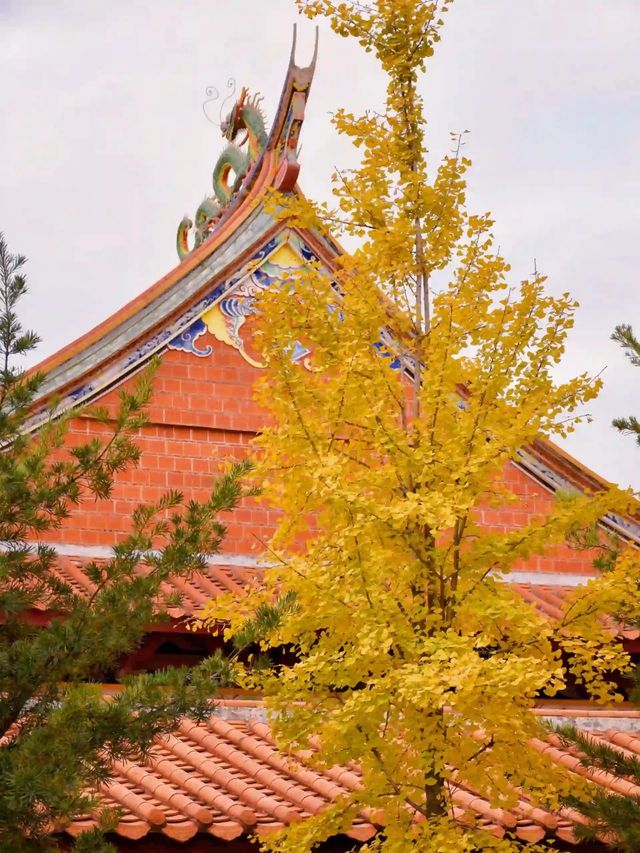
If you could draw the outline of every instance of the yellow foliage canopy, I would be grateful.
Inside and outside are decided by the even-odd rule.
[[[326,812],[265,841],[267,849],[300,853],[365,814],[387,828],[368,848],[392,853],[419,850],[520,849],[517,844],[488,837],[474,827],[472,818],[454,821],[449,787],[458,777],[497,807],[514,805],[520,788],[551,807],[570,781],[527,743],[544,732],[531,710],[537,694],[552,695],[565,685],[569,672],[599,701],[616,698],[610,675],[627,667],[627,658],[602,625],[600,614],[615,611],[637,582],[638,562],[627,556],[611,575],[578,592],[564,619],[552,626],[498,579],[517,564],[562,542],[575,527],[590,527],[609,509],[626,510],[630,496],[612,489],[603,494],[562,496],[547,515],[513,531],[494,532],[480,526],[476,510],[481,500],[502,503],[514,498],[500,478],[505,464],[538,436],[564,436],[580,421],[580,407],[597,393],[600,382],[585,374],[561,383],[554,377],[576,306],[569,295],[546,295],[542,275],[509,286],[508,265],[494,246],[489,215],[470,215],[465,204],[465,174],[470,164],[458,147],[432,174],[426,162],[425,121],[417,81],[438,41],[447,4],[417,0],[376,0],[370,4],[297,0],[308,16],[325,15],[339,34],[354,38],[375,55],[389,78],[385,111],[360,117],[338,112],[334,124],[363,151],[359,169],[335,176],[336,209],[315,208],[302,198],[278,200],[285,216],[322,231],[330,221],[361,241],[356,252],[340,258],[332,277],[313,264],[262,297],[257,336],[268,368],[258,396],[275,423],[258,440],[264,497],[284,514],[272,546],[281,562],[267,573],[266,588],[241,600],[218,600],[207,608],[205,619],[227,618],[231,635],[265,603],[286,592],[292,602],[262,639],[266,648],[289,643],[298,655],[292,667],[258,673],[239,671],[238,678],[265,691],[279,743],[297,750],[319,765],[356,761],[364,784]],[[289,356],[298,339],[312,350],[312,371],[303,371]]]

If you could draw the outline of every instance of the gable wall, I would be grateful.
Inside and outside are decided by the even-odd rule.
[[[86,501],[53,538],[58,542],[77,545],[109,547],[129,530],[131,512],[138,503],[155,501],[169,488],[180,489],[187,498],[204,499],[220,465],[232,458],[242,458],[251,452],[250,441],[265,423],[265,416],[254,402],[252,385],[262,371],[250,365],[236,349],[218,341],[208,332],[198,339],[198,347],[203,351],[210,345],[214,351],[210,356],[200,357],[186,351],[166,350],[155,379],[153,399],[148,411],[150,421],[137,438],[143,453],[139,467],[118,476],[112,499],[105,501]],[[521,498],[518,502],[499,508],[484,506],[479,509],[481,524],[496,531],[520,528],[551,510],[554,499],[550,492],[514,465],[505,466],[504,476],[509,486]],[[248,500],[227,519],[229,529],[224,549],[228,553],[256,557],[274,529],[277,513],[262,506],[255,500]],[[590,573],[592,556],[562,547],[543,557],[534,557],[516,568],[522,571],[537,571],[579,574]],[[91,434],[107,434],[107,428],[87,417],[72,421],[69,439],[71,443],[86,441]],[[99,403],[115,408],[117,391],[111,391]],[[136,381],[134,377],[123,384],[126,389]]]

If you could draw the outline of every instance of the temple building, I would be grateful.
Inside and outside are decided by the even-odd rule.
[[[59,554],[59,574],[79,591],[92,589],[84,565],[110,557],[112,546],[127,532],[132,510],[138,503],[155,501],[169,488],[179,488],[187,498],[204,499],[222,460],[246,455],[265,418],[253,400],[252,385],[262,369],[251,335],[254,295],[312,259],[330,274],[340,248],[328,238],[274,219],[264,206],[267,190],[297,191],[299,142],[316,62],[304,68],[295,63],[295,39],[280,100],[269,133],[257,102],[243,89],[221,129],[229,144],[214,167],[214,194],[199,206],[193,220],[182,220],[177,232],[179,264],[107,320],[39,365],[47,377],[39,404],[44,419],[47,401],[56,396],[62,410],[97,401],[108,408],[152,357],[161,358],[148,420],[138,439],[142,452],[140,466],[117,478],[111,499],[83,504],[51,538]],[[356,770],[337,767],[323,773],[293,768],[273,744],[260,701],[227,692],[207,725],[185,721],[170,737],[159,740],[146,762],[116,764],[111,782],[98,791],[105,802],[121,810],[120,820],[110,838],[120,851],[232,852],[258,849],[250,839],[311,815],[359,782]],[[261,569],[261,544],[269,539],[275,520],[271,512],[254,504],[240,507],[230,518],[224,549],[199,576],[173,583],[181,598],[167,624],[152,626],[143,644],[111,674],[114,685],[122,674],[199,661],[221,642],[220,638],[188,630],[184,621],[210,599],[225,590],[238,590]],[[496,529],[513,528],[548,510],[558,488],[598,489],[604,481],[555,446],[540,439],[506,466],[504,476],[521,500],[502,509],[483,509],[483,523]],[[510,832],[524,843],[555,839],[556,849],[587,851],[605,848],[576,844],[574,826],[582,818],[569,810],[555,815],[531,806],[524,791],[519,807],[509,812],[497,809],[461,785],[454,795],[454,806],[476,812],[483,827],[498,837]],[[594,574],[589,555],[567,548],[533,560],[510,578],[523,596],[551,619],[558,614],[565,593]],[[561,700],[541,702],[537,713],[552,720],[576,722],[600,737],[640,755],[640,736],[634,735],[640,711],[596,709],[574,697]],[[361,818],[346,836],[331,840],[323,850],[348,850],[374,836],[379,828]],[[70,422],[69,441],[105,433],[107,428],[85,414]],[[588,773],[553,737],[540,747],[570,772]],[[603,518],[602,524],[629,540],[640,541],[640,526],[614,515]],[[74,837],[93,824],[90,814],[71,823],[58,835],[62,848],[72,847]],[[596,782],[621,793],[624,783],[599,772]],[[626,631],[625,642],[632,651],[640,650],[638,631]],[[305,348],[292,354],[304,370]]]

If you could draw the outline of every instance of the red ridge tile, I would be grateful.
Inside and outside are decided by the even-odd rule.
[[[135,784],[145,788],[154,797],[171,808],[183,814],[202,825],[210,825],[213,821],[213,815],[209,809],[195,802],[189,797],[144,768],[130,762],[114,762],[114,769],[123,776],[130,780]]]
[[[212,759],[206,749],[201,751],[196,747],[185,743],[172,736],[171,741],[171,750],[177,755],[215,783],[256,811],[266,813],[287,824],[300,818],[296,812],[234,775]]]
[[[98,786],[98,790],[107,797],[115,801],[132,813],[140,817],[154,827],[161,827],[165,822],[166,818],[162,809],[149,803],[142,797],[120,782],[115,780],[111,780],[106,783],[102,783]]]
[[[237,802],[204,780],[199,779],[195,774],[190,774],[173,763],[169,758],[161,757],[151,754],[148,759],[149,764],[166,778],[170,779],[174,784],[179,785],[190,794],[205,802],[222,814],[227,814],[234,819],[241,832],[246,828],[252,827],[257,821],[257,816],[253,810]],[[171,742],[170,738],[162,738],[162,744]]]

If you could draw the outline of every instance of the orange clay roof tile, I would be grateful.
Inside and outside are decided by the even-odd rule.
[[[630,753],[634,754],[633,757],[640,756],[640,738],[632,735],[626,732],[620,732],[610,729],[605,732],[605,736],[613,745],[621,747],[626,754]]]
[[[223,840],[230,841],[235,839],[244,834],[245,828],[238,822],[231,820],[222,820],[214,823],[214,825],[208,829],[208,833]]]
[[[129,812],[139,817],[152,827],[160,827],[165,823],[166,819],[163,809],[151,803],[126,784],[126,780],[115,777],[108,782],[99,784],[98,789],[107,799],[113,800],[114,805],[120,805]]]
[[[174,734],[158,737],[150,753],[142,760],[115,763],[112,780],[99,786],[98,795],[104,805],[121,808],[121,816],[115,832],[123,838],[136,839],[148,834],[163,834],[184,845],[192,838],[210,835],[224,841],[255,833],[264,835],[325,808],[335,798],[363,785],[359,773],[341,766],[318,770],[300,766],[300,759],[276,749],[268,725],[257,718],[264,710],[257,700],[220,700],[212,718],[200,724],[186,719]],[[456,777],[452,781],[454,815],[462,823],[477,823],[496,838],[511,833],[525,844],[554,839],[576,844],[574,826],[586,820],[572,809],[564,808],[554,814],[530,802],[525,791],[520,793],[516,806],[510,810],[495,807]],[[557,735],[551,733],[546,740],[532,740],[532,746],[561,766],[612,793],[640,795],[640,789],[627,780],[581,766],[579,754],[571,752]],[[638,712],[630,708],[617,712],[600,709],[597,714],[584,707],[551,706],[545,703],[540,712],[548,716],[591,719],[603,726],[602,715],[633,728],[637,723]],[[587,733],[590,738],[610,744],[628,754],[640,755],[640,736],[614,727]],[[380,820],[370,808],[357,817],[348,833],[352,839],[366,841],[376,833]],[[94,816],[83,815],[64,829],[73,837],[93,825]]]
[[[191,797],[180,791],[180,789],[158,777],[144,768],[130,762],[115,762],[114,767],[115,771],[132,783],[146,790],[152,796],[170,808],[202,825],[210,825],[213,821],[213,814],[207,807],[194,801]]]
[[[532,806],[528,801],[520,798],[516,811],[517,813],[530,818],[532,822],[548,829],[555,829],[558,825],[559,821],[557,816],[552,814],[541,808]]]
[[[178,603],[168,608],[169,616],[174,619],[181,619],[198,613],[207,601],[229,591],[240,592],[247,584],[259,582],[264,570],[250,566],[221,565],[216,564],[204,567],[202,571],[194,573],[188,578],[176,578],[162,586],[162,594],[180,597]],[[537,609],[539,613],[553,620],[561,617],[564,601],[576,588],[570,585],[551,585],[517,581],[513,586],[525,600]],[[85,571],[88,559],[58,555],[55,569],[59,579],[69,584],[79,595],[90,595],[95,588]],[[609,627],[626,639],[633,640],[640,637],[640,629],[630,626],[623,626],[610,620]],[[44,602],[38,606],[43,610],[47,609]],[[101,558],[93,561],[99,564],[105,560]],[[145,566],[140,566],[140,572],[145,571]]]
[[[453,789],[452,798],[455,804],[477,815],[480,815],[488,819],[495,824],[507,827],[514,827],[517,823],[517,818],[514,814],[507,812],[500,808],[492,808],[488,802],[483,798],[473,794],[461,787],[457,787]]]
[[[213,716],[209,721],[208,725],[210,729],[227,739],[241,750],[265,763],[276,772],[287,774],[297,782],[316,792],[329,801],[344,793],[344,789],[316,773],[297,766],[288,761],[274,748],[252,736],[232,726],[227,721]]]

